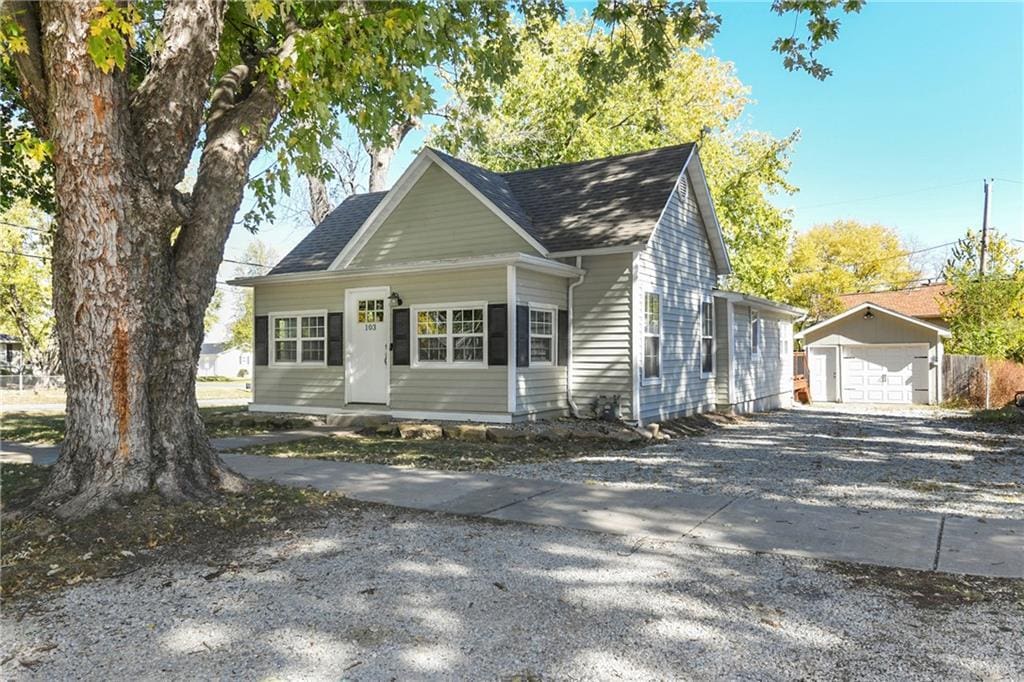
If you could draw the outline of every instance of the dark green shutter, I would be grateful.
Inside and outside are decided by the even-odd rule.
[[[508,308],[506,304],[493,304],[488,306],[487,314],[488,351],[487,356],[488,365],[495,366],[507,366],[508,362]]]
[[[411,344],[410,323],[410,312],[408,308],[393,309],[392,340],[392,364],[398,366],[408,366],[410,363],[410,348]]]
[[[557,314],[557,365],[562,366],[567,365],[568,357],[568,310],[559,310]]]
[[[343,314],[339,312],[337,313],[328,313],[327,346],[327,364],[330,366],[338,366],[342,365],[344,361],[343,342]]]
[[[269,357],[268,332],[268,316],[256,316],[254,319],[254,364],[258,366],[264,366],[268,365]]]
[[[516,331],[516,361],[517,367],[528,367],[530,363],[529,314],[529,306],[519,305],[517,308]]]

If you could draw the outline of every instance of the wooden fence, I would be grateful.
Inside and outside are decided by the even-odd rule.
[[[947,401],[969,398],[971,390],[971,380],[975,371],[982,368],[984,363],[984,356],[976,355],[964,355],[944,354],[943,359],[942,375],[943,387],[943,399]]]
[[[793,381],[794,399],[800,402],[805,403],[810,402],[809,388],[807,372],[807,354],[803,351],[797,351],[793,353]]]

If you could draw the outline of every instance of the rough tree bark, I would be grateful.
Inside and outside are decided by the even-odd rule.
[[[401,144],[410,131],[414,129],[416,121],[410,118],[406,119],[391,126],[389,130],[390,142],[382,147],[369,144],[365,145],[366,150],[370,158],[368,191],[373,192],[386,190],[389,170],[395,155]]]
[[[312,175],[306,175],[310,200],[309,213],[310,218],[314,225],[318,225],[325,219],[332,209],[329,198],[327,188],[323,180]]]
[[[59,511],[68,516],[82,515],[125,496],[154,489],[171,499],[205,499],[223,490],[242,490],[245,481],[225,467],[207,439],[195,396],[195,374],[203,333],[203,314],[215,290],[217,268],[248,177],[248,170],[279,110],[270,84],[259,79],[251,66],[237,65],[217,85],[209,109],[206,104],[223,21],[224,0],[171,0],[163,19],[163,45],[142,83],[132,93],[123,70],[103,74],[86,51],[93,0],[24,5],[16,17],[28,35],[30,51],[16,59],[22,90],[38,129],[52,140],[57,214],[53,259],[54,302],[62,363],[67,380],[66,436],[42,500],[60,502]],[[184,173],[206,114],[205,143],[192,197],[181,197],[174,188]]]

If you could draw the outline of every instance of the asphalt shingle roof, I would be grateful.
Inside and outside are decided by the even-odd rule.
[[[626,245],[645,241],[651,234],[685,163],[694,148],[692,143],[598,159],[506,173],[493,172],[436,150],[430,150],[548,250],[553,252]],[[326,270],[388,192],[352,195],[342,203],[273,269],[270,274]]]
[[[326,270],[363,223],[388,192],[375,192],[353,195],[347,198],[337,207],[270,271],[270,275],[299,272]]]
[[[942,311],[939,305],[946,293],[951,290],[951,285],[940,283],[903,290],[876,292],[864,292],[841,295],[839,298],[845,311],[864,303],[872,303],[878,306],[913,317],[929,318],[942,317]]]

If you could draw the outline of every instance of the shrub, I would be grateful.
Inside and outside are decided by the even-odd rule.
[[[212,375],[206,376],[197,376],[197,381],[202,382],[230,382],[236,380],[229,377],[224,376]]]

